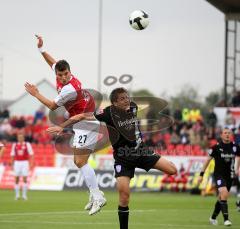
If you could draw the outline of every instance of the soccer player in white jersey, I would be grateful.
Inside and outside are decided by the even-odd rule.
[[[96,120],[92,113],[95,111],[95,103],[93,97],[88,91],[83,89],[80,81],[71,73],[69,64],[64,60],[57,61],[43,49],[43,40],[41,36],[36,36],[38,40],[38,48],[45,60],[55,72],[56,76],[56,85],[58,96],[52,101],[41,94],[35,86],[28,83],[24,84],[28,93],[35,97],[42,103],[50,109],[54,110],[63,105],[68,112],[70,117],[72,117],[78,114],[82,114],[87,116],[88,120],[76,123],[73,127],[74,135],[73,143],[72,147],[74,155],[74,162],[77,167],[80,168],[82,174],[89,189],[90,193],[89,202],[84,208],[89,211],[89,215],[92,215],[98,212],[106,203],[103,192],[100,191],[97,182],[95,173],[92,167],[89,166],[88,161],[89,156],[93,153],[98,139],[98,135],[100,124],[100,122]]]
[[[15,177],[15,199],[18,200],[20,199],[20,192],[19,181],[21,176],[23,177],[22,198],[27,201],[27,179],[29,172],[29,167],[32,168],[33,164],[33,151],[30,143],[29,142],[25,142],[25,138],[23,134],[22,133],[18,133],[17,138],[17,142],[12,145],[11,153],[10,154]]]

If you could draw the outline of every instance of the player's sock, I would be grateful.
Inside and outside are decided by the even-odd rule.
[[[129,210],[128,206],[126,207],[125,207],[118,206],[118,212],[120,227],[120,229],[128,229],[128,224],[129,214]]]
[[[97,198],[97,199],[102,197],[101,192],[99,190],[96,178],[96,176],[95,172],[92,167],[91,167],[87,164],[80,168],[80,169],[86,183],[87,187],[88,187],[90,192],[92,193],[93,197]]]
[[[19,184],[15,184],[15,193],[16,199],[19,198],[20,194],[19,196]]]
[[[220,201],[221,209],[224,219],[224,221],[228,220],[228,205],[226,200],[222,200]]]
[[[27,198],[27,183],[23,183],[22,192],[22,194],[23,198]]]
[[[212,219],[216,219],[219,214],[221,210],[221,206],[219,201],[218,200],[215,204],[215,206],[214,211],[211,217]]]

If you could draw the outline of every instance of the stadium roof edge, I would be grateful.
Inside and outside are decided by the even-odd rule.
[[[205,0],[214,6],[222,12],[227,16],[228,14],[230,15],[234,15],[236,17],[237,14],[238,16],[238,20],[240,17],[240,1],[238,0]]]

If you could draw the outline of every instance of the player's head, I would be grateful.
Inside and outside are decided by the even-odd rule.
[[[125,110],[129,109],[130,105],[130,100],[127,90],[124,88],[117,88],[113,90],[110,95],[110,100],[113,105],[121,109]]]
[[[67,61],[63,60],[60,60],[56,63],[55,67],[55,71],[57,78],[63,85],[67,84],[71,77],[70,65],[69,65]]]
[[[224,143],[230,143],[232,135],[232,131],[227,127],[224,127],[221,132],[221,139],[223,142]]]
[[[25,141],[25,137],[23,133],[19,132],[17,135],[17,141],[20,142],[24,142]]]

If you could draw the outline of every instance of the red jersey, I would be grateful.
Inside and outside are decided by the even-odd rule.
[[[55,99],[55,103],[59,106],[64,106],[65,108],[68,112],[70,116],[70,117],[79,114],[83,113],[94,112],[95,108],[95,104],[93,96],[86,90],[82,88],[81,82],[75,77],[72,75],[70,80],[69,81],[66,85],[61,84],[61,82],[57,79],[56,83],[57,87],[57,90],[59,94]]]
[[[10,155],[13,156],[15,161],[20,161],[27,160],[29,159],[29,155],[33,155],[33,151],[30,143],[28,142],[23,142],[21,143],[17,142],[19,143],[14,143],[12,146],[12,147]]]

